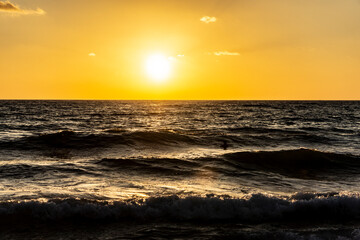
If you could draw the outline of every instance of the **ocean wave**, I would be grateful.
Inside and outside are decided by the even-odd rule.
[[[233,177],[242,177],[244,173],[249,174],[253,173],[257,176],[263,173],[272,173],[294,178],[321,180],[319,179],[334,180],[354,179],[354,177],[359,176],[360,166],[360,156],[333,153],[301,148],[300,149],[273,151],[260,151],[242,152],[226,153],[207,157],[179,159],[181,158],[161,158],[155,157],[141,158],[107,158],[94,162],[98,165],[104,166],[114,170],[130,170],[150,174],[169,175],[196,175],[203,171],[210,171]]]
[[[227,161],[227,163],[235,167],[250,170],[260,170],[262,171],[279,173],[286,176],[301,178],[320,178],[324,176],[336,178],[342,176],[352,174],[358,174],[360,167],[360,157],[352,155],[323,152],[315,150],[301,148],[303,149],[275,151],[243,152],[230,153],[223,156]],[[336,173],[336,175],[331,175],[331,173]]]
[[[360,156],[327,152],[323,152],[316,150],[302,148],[298,149],[273,151],[243,151],[228,153],[227,152],[214,154],[208,156],[200,157],[183,156],[181,157],[155,157],[147,156],[108,158],[104,158],[89,160],[94,169],[108,171],[131,171],[146,174],[181,176],[199,175],[204,172],[213,172],[226,176],[243,178],[245,173],[246,175],[261,176],[265,173],[270,174],[280,175],[293,178],[336,181],[347,180],[354,182],[360,177]],[[88,166],[79,169],[76,165],[66,166],[41,166],[30,162],[27,164],[17,164],[13,165],[9,164],[0,166],[0,173],[2,177],[20,177],[33,176],[39,173],[53,171],[75,174],[92,174],[93,169]],[[68,151],[62,151],[53,151],[51,156],[59,158],[65,158],[69,157]]]
[[[291,129],[283,128],[279,129],[275,128],[259,127],[255,127],[245,126],[243,127],[232,127],[227,129],[230,133],[234,133],[238,139],[238,141],[246,142],[246,140],[256,140],[260,144],[267,145],[267,143],[271,142],[288,143],[292,142],[293,143],[313,143],[328,144],[332,143],[335,139],[330,138],[324,134],[317,134],[319,133],[314,131],[312,132],[306,131],[302,129]]]
[[[0,142],[0,147],[5,148],[27,150],[39,150],[51,148],[87,149],[90,148],[102,148],[117,145],[124,145],[129,146],[139,144],[166,145],[164,146],[174,145],[178,145],[178,143],[186,143],[190,144],[195,142],[195,140],[187,136],[169,131],[156,132],[154,131],[137,131],[131,132],[119,129],[111,129],[98,133],[84,133],[67,130],[51,133],[41,134],[24,137],[14,140]]]
[[[314,136],[319,137],[319,132],[324,133],[324,132],[329,133],[346,133],[350,134],[356,132],[352,129],[338,128],[334,127],[330,128],[322,127],[301,127],[297,129],[293,128],[278,128],[262,127],[258,127],[245,126],[241,127],[231,127],[227,129],[229,132],[244,133],[271,134],[275,134],[286,135],[294,136],[299,135],[300,137],[303,136],[310,136],[308,137]]]
[[[0,140],[0,148],[5,149],[32,150],[46,150],[50,148],[64,148],[81,150],[91,148],[104,148],[111,147],[115,145],[132,146],[144,146],[144,144],[151,146],[173,146],[178,148],[192,146],[198,146],[215,148],[219,148],[224,140],[228,142],[233,147],[256,146],[271,146],[285,144],[324,144],[328,145],[337,140],[332,139],[325,135],[321,135],[316,132],[292,129],[277,129],[262,127],[257,127],[245,126],[243,127],[235,127],[225,128],[223,132],[212,132],[204,129],[187,131],[176,130],[142,131],[134,131],[124,128],[111,128],[100,131],[92,132],[86,132],[67,130],[60,130],[62,131],[30,135],[21,137],[18,133],[19,137],[15,139],[4,138]]]
[[[191,197],[181,198],[177,196],[157,197],[147,199],[143,201],[103,202],[84,200],[69,199],[44,202],[33,201],[27,202],[0,202],[0,223],[5,224],[28,222],[109,222],[119,221],[124,222],[195,222],[199,223],[206,222],[231,222],[253,224],[282,222],[286,223],[299,222],[306,224],[318,223],[335,223],[360,222],[360,199],[358,195],[345,195],[337,194],[328,196],[315,194],[311,197],[311,193],[307,193],[306,198],[302,199],[299,194],[296,198],[288,197],[277,197],[260,194],[255,194],[243,199],[236,199],[224,197]]]
[[[126,171],[131,170],[149,174],[172,175],[190,175],[194,174],[201,165],[193,161],[189,161],[181,159],[161,158],[125,158],[111,159],[105,158],[95,163],[105,166],[112,168],[111,169],[122,170]]]
[[[22,164],[6,164],[0,166],[0,179],[19,179],[34,178],[38,175],[49,174],[49,173],[56,174],[61,174],[84,175],[94,175],[96,174],[84,169],[79,168],[72,164],[64,164],[57,166],[53,166]]]
[[[237,132],[256,133],[261,133],[261,134],[273,132],[283,133],[290,134],[297,134],[301,133],[300,131],[283,129],[278,129],[262,127],[256,127],[244,126],[242,127],[231,127],[227,129],[228,131],[233,132]]]

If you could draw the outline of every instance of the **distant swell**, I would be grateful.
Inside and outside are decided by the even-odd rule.
[[[41,175],[51,174],[53,177],[59,174],[86,175],[94,175],[96,174],[84,169],[76,167],[76,165],[69,164],[65,164],[57,166],[44,166],[40,165],[20,164],[6,164],[4,165],[0,165],[0,179],[27,179],[39,177]]]
[[[223,141],[227,141],[231,148],[250,146],[262,147],[267,146],[275,146],[281,144],[324,144],[328,145],[337,140],[320,134],[315,131],[292,130],[280,129],[245,127],[238,127],[234,128],[228,128],[221,132],[213,132],[209,130],[177,131],[168,130],[158,131],[131,131],[119,128],[107,129],[93,133],[67,130],[21,137],[14,139],[0,139],[0,148],[6,149],[27,150],[45,150],[49,148],[62,149],[72,149],[83,150],[91,148],[105,148],[118,145],[129,146],[143,146],[144,144],[152,147],[155,146],[165,147],[170,146],[176,147],[197,146],[217,148],[221,148]]]
[[[99,148],[107,147],[115,145],[135,145],[139,144],[166,145],[166,146],[181,143],[194,143],[194,140],[189,137],[179,134],[165,131],[161,132],[148,132],[144,131],[132,132],[123,131],[120,129],[111,129],[100,133],[92,134],[70,131],[61,131],[53,133],[35,135],[11,141],[4,142],[0,142],[0,147],[13,149],[13,148],[25,150],[40,150],[48,148],[61,148],[76,149]]]
[[[322,194],[297,194],[285,199],[258,194],[246,199],[236,199],[212,197],[194,197],[180,198],[175,196],[152,198],[148,199],[143,202],[121,202],[109,203],[91,202],[73,199],[52,201],[44,203],[38,202],[0,203],[0,223],[7,224],[33,222],[111,222],[117,221],[128,222],[166,222],[170,221],[177,222],[235,222],[252,224],[278,222],[302,222],[308,224],[316,222],[327,223],[340,223],[360,221],[360,197],[352,195]]]
[[[109,159],[105,158],[97,162],[96,163],[118,170],[128,171],[130,170],[148,174],[171,175],[191,175],[196,173],[196,169],[200,168],[201,164],[194,161],[190,161],[178,159],[164,158],[156,158],[120,159]]]

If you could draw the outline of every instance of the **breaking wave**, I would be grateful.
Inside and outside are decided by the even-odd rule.
[[[360,221],[360,199],[358,195],[343,195],[336,193],[330,194],[298,193],[289,197],[276,197],[256,194],[244,199],[236,199],[224,197],[190,197],[182,198],[174,196],[150,198],[143,201],[123,202],[115,202],[111,203],[71,199],[42,202],[33,201],[27,202],[4,202],[0,204],[0,222],[4,224],[34,222],[131,222],[198,222],[231,222],[253,224],[283,222],[290,223],[294,222],[309,223],[319,222],[324,223],[335,223],[356,222]]]

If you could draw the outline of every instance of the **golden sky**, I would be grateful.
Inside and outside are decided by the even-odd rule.
[[[286,100],[297,99],[312,100],[345,99],[360,100],[360,0],[142,0],[0,0],[0,99],[240,99]],[[157,81],[147,69],[154,56],[161,56],[168,64],[169,72],[161,81]],[[160,71],[165,67],[159,64]]]

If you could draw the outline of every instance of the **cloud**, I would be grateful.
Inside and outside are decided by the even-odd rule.
[[[7,1],[6,2],[0,1],[0,10],[3,11],[19,11],[19,8],[17,7],[13,4]]]
[[[97,56],[96,55],[96,54],[92,52],[88,54],[88,56],[93,57]]]
[[[185,55],[181,54],[179,54],[175,56],[170,56],[169,55],[168,60],[173,61],[177,61],[182,58],[184,58]]]
[[[237,52],[220,51],[219,51],[217,52],[212,53],[216,56],[238,56],[241,54]]]
[[[205,16],[201,18],[200,21],[208,24],[209,23],[213,23],[217,21],[217,18],[215,17]]]
[[[45,14],[45,11],[39,8],[38,8],[34,10],[22,9],[18,6],[8,1],[0,1],[0,12],[5,12],[14,14],[31,15],[41,15]]]

